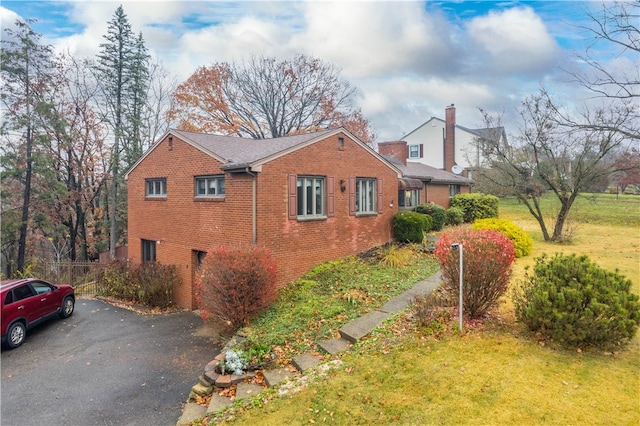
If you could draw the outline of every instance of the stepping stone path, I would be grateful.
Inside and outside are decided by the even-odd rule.
[[[251,381],[256,377],[256,372],[248,372],[242,375],[226,375],[218,374],[216,368],[219,362],[224,359],[224,354],[244,339],[240,336],[234,336],[227,344],[220,354],[205,366],[197,384],[193,386],[187,403],[176,425],[190,425],[193,421],[216,412],[230,405],[236,400],[253,397],[263,391],[265,387]],[[346,324],[339,330],[340,338],[318,342],[318,347],[332,356],[346,350],[354,343],[366,336],[392,314],[399,312],[407,307],[415,295],[422,294],[427,294],[437,287],[442,279],[439,272],[428,279],[418,282],[414,287],[388,302],[380,308],[350,322]],[[266,387],[273,387],[285,381],[299,376],[305,371],[314,367],[321,362],[322,357],[314,352],[307,352],[294,357],[292,362],[297,371],[282,368],[262,371]],[[197,396],[204,397],[211,395],[208,407],[196,403]],[[236,384],[235,397],[225,396],[224,390],[229,388]]]

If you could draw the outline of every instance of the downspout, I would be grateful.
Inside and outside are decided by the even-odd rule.
[[[247,173],[253,177],[252,184],[252,244],[255,245],[257,244],[257,173],[251,171],[249,167],[245,169],[246,173]]]

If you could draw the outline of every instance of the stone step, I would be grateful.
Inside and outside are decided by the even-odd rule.
[[[178,426],[184,425],[188,425],[192,424],[195,420],[205,416],[207,412],[207,407],[194,403],[187,403],[184,408],[183,412],[177,423]]]
[[[236,393],[236,400],[252,397],[260,393],[266,389],[262,386],[254,383],[247,383],[243,382],[237,384]]]
[[[280,368],[282,369],[267,370],[263,372],[263,376],[268,387],[272,387],[276,385],[285,380],[295,377],[295,373],[285,368]]]
[[[320,363],[322,359],[321,357],[310,352],[306,352],[296,356],[292,360],[293,365],[294,365],[298,371],[303,372],[308,369],[313,367]]]
[[[226,397],[214,392],[211,396],[211,399],[206,411],[206,414],[209,415],[218,411],[234,403],[230,397]]]
[[[376,327],[389,317],[390,314],[375,310],[346,324],[341,328],[339,330],[341,337],[353,343],[354,343],[366,336]]]
[[[324,351],[331,355],[335,355],[346,350],[351,346],[351,342],[342,338],[337,339],[332,339],[319,342],[318,345]]]

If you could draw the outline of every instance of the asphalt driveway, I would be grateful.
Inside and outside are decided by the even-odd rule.
[[[1,356],[1,402],[0,425],[27,425],[175,425],[181,414],[181,408],[203,368],[221,350],[221,345],[214,340],[198,316],[191,312],[150,315],[143,315],[96,300],[78,299],[73,316],[65,320],[53,320],[29,332],[25,344],[14,350],[3,350]]]

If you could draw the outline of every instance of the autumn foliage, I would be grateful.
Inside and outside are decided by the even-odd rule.
[[[201,267],[201,275],[196,281],[196,296],[202,318],[206,320],[212,317],[228,323],[233,329],[237,329],[274,303],[277,297],[276,274],[276,265],[268,249],[253,246],[233,247],[220,246],[209,251]]]
[[[511,275],[511,265],[515,258],[515,251],[513,243],[500,232],[493,230],[474,230],[467,228],[462,228],[443,234],[437,242],[434,254],[441,264],[442,277],[444,290],[455,300],[459,300],[459,279],[460,275],[459,260],[460,250],[452,248],[452,244],[458,243],[463,245],[463,312],[472,319],[481,317],[491,309],[502,295],[506,292]]]
[[[186,81],[179,85],[173,94],[172,108],[167,114],[167,119],[180,129],[198,132],[213,133],[258,139],[273,138],[333,128],[343,127],[364,142],[371,143],[376,137],[359,109],[352,108],[350,102],[354,89],[348,82],[341,78],[339,69],[333,65],[307,55],[298,55],[290,59],[280,59],[268,57],[252,57],[244,62],[220,63],[199,67]]]

